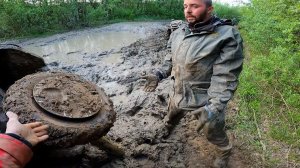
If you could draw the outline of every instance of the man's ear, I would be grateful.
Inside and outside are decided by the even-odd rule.
[[[215,7],[212,6],[208,7],[208,11],[207,9],[208,13],[208,14],[212,14],[214,10],[214,8]]]

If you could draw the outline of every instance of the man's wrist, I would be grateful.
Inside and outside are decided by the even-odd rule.
[[[23,167],[29,162],[33,155],[33,151],[25,144],[21,141],[7,134],[0,134],[0,144],[1,144],[0,148],[7,153],[17,160],[18,164],[21,167]],[[1,168],[1,164],[0,166]]]
[[[31,149],[33,148],[33,145],[28,141],[24,138],[14,133],[5,133],[5,134],[14,138],[20,141],[26,145]]]

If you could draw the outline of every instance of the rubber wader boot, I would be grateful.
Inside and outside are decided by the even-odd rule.
[[[158,134],[158,138],[162,138],[164,139],[168,138],[171,132],[174,127],[174,126],[171,125],[165,122],[160,126],[160,132],[159,130],[160,134],[159,136]]]
[[[180,116],[182,115],[178,115],[177,117],[170,119],[169,117],[165,117],[163,121],[163,125],[162,132],[163,136],[161,137],[165,139],[168,138],[171,133],[179,122],[182,117]]]
[[[229,159],[230,155],[231,157],[232,144],[230,144],[224,147],[218,147],[217,152],[217,156],[214,162],[213,167],[216,168],[227,168],[228,163]]]

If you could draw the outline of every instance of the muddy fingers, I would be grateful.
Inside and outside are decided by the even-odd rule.
[[[144,91],[148,92],[152,92],[155,91],[155,90],[158,85],[159,80],[157,76],[153,75],[150,75],[146,76],[142,76],[141,79],[146,79],[147,82],[146,83],[144,89]]]

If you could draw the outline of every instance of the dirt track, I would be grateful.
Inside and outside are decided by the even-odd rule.
[[[91,81],[102,87],[112,100],[114,104],[114,108],[117,113],[117,119],[107,136],[116,142],[122,144],[126,150],[124,158],[115,158],[101,166],[96,167],[148,167],[152,168],[161,167],[189,167],[193,168],[210,167],[213,157],[213,146],[208,143],[203,135],[199,135],[195,130],[196,123],[187,115],[175,129],[167,139],[160,138],[162,121],[167,112],[168,93],[170,86],[170,80],[166,79],[161,82],[155,92],[151,93],[147,93],[142,90],[144,81],[138,80],[138,76],[147,73],[160,66],[166,53],[167,31],[165,23],[149,23],[137,25],[129,31],[140,32],[142,29],[145,35],[141,39],[126,47],[120,49],[90,52],[80,51],[76,52],[77,56],[83,53],[82,64],[70,64],[58,61],[47,64],[51,70],[62,70],[80,75],[86,79]],[[229,134],[234,143],[235,149],[230,165],[234,168],[239,167],[257,167],[250,164],[250,159],[246,156],[250,154],[245,151],[241,150],[241,143],[234,139],[236,136],[229,126]],[[236,112],[235,104],[231,103],[228,111],[228,115],[234,115]],[[113,29],[118,29],[122,23],[110,26]],[[27,46],[26,42],[21,44]]]

